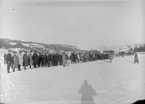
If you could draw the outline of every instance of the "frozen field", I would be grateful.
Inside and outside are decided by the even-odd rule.
[[[145,98],[145,54],[139,54],[140,64],[133,64],[133,56],[128,56],[115,58],[111,64],[106,61],[98,61],[78,64],[74,64],[67,67],[54,67],[48,68],[30,69],[23,71],[7,74],[6,67],[3,63],[2,55],[1,60],[0,66],[1,74],[1,82],[0,82],[2,90],[1,95],[2,101],[8,104],[80,104],[81,95],[78,92],[84,80],[87,79],[89,84],[91,84],[98,94],[94,99],[96,104],[129,104],[139,99]]]

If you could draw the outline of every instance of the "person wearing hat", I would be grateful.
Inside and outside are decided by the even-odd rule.
[[[41,67],[44,67],[45,65],[45,55],[43,51],[42,53],[42,57],[41,55],[42,58],[41,63]]]
[[[30,51],[30,53],[28,55],[28,63],[31,70],[32,68],[33,60],[32,55],[32,51]]]
[[[59,55],[60,54],[56,53],[56,66],[60,65],[59,64]]]
[[[34,68],[36,68],[38,63],[38,56],[36,52],[36,50],[33,54],[32,58],[33,60],[33,64]]]
[[[62,65],[62,56],[61,51],[58,55],[59,66],[60,65]]]
[[[54,53],[52,53],[51,56],[51,66],[54,66]]]
[[[22,70],[21,69],[21,66],[23,66],[23,56],[21,51],[19,51],[19,55],[18,56],[19,60],[18,71]]]
[[[41,52],[37,53],[39,54],[38,57],[38,67],[42,66],[42,57],[43,59],[42,55],[43,56]]]
[[[26,69],[26,68],[28,65],[28,61],[29,61],[27,53],[27,52],[26,50],[23,56],[23,64],[25,71]]]
[[[56,66],[57,59],[56,54],[57,53],[53,53],[52,59],[53,65],[54,66]]]
[[[48,62],[47,58],[48,54],[46,51],[44,54],[44,67],[47,67],[48,66]]]

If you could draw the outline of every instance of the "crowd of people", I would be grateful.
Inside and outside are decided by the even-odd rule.
[[[22,70],[22,67],[25,71],[29,66],[30,69],[35,68],[44,67],[61,66],[65,66],[63,67],[70,65],[68,64],[79,63],[85,62],[98,60],[109,59],[109,61],[111,64],[114,56],[114,53],[112,52],[105,54],[90,52],[63,52],[65,51],[60,52],[56,53],[58,52],[53,53],[45,52],[42,51],[42,52],[33,51],[33,53],[30,49],[30,51],[20,51],[18,52],[9,50],[7,54],[6,52],[4,55],[4,63],[7,64],[7,72],[10,73],[10,69],[12,69],[13,72],[17,70],[15,69],[18,69],[18,71]],[[139,63],[139,61],[137,53],[135,53],[134,59],[134,63]]]
[[[17,68],[19,72],[20,70],[21,72],[22,68],[25,70],[29,67],[30,69],[34,68],[45,67],[60,66],[64,66],[64,67],[68,65],[69,64],[85,62],[89,61],[93,61],[99,59],[100,59],[100,54],[93,53],[89,52],[70,52],[68,53],[63,51],[63,52],[54,53],[44,52],[40,52],[34,51],[33,53],[30,49],[30,51],[23,51],[25,52],[20,51],[18,52],[9,50],[7,54],[6,52],[4,55],[4,63],[7,64],[7,72],[10,73],[11,68],[13,72],[16,71]]]

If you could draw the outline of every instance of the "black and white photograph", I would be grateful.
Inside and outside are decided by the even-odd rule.
[[[145,0],[0,0],[0,104],[145,104]]]

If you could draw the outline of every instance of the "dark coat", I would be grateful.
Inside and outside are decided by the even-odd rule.
[[[48,60],[46,53],[44,56],[44,62],[47,63],[48,62],[47,58]]]
[[[53,54],[53,65],[57,65],[57,61],[58,63],[57,59],[57,55],[55,54]]]
[[[9,53],[8,52],[6,59],[7,63],[12,63],[12,55]]]
[[[62,55],[60,54],[58,54],[58,57],[59,65],[62,65]]]
[[[42,54],[41,58],[42,56],[42,64],[44,64],[45,60],[45,55]]]
[[[29,54],[28,57],[28,64],[31,65],[33,64],[33,58],[32,54]]]
[[[29,58],[27,54],[24,54],[23,57],[23,66],[28,66]]]
[[[73,52],[71,55],[71,61],[75,62],[76,61],[75,58],[75,54]]]
[[[33,65],[34,63],[36,65],[38,62],[38,56],[35,52],[32,57],[33,61]]]
[[[135,54],[134,59],[135,64],[137,61],[139,64],[138,56],[139,55]]]
[[[43,57],[41,53],[38,57],[38,66],[42,65],[42,61]]]

